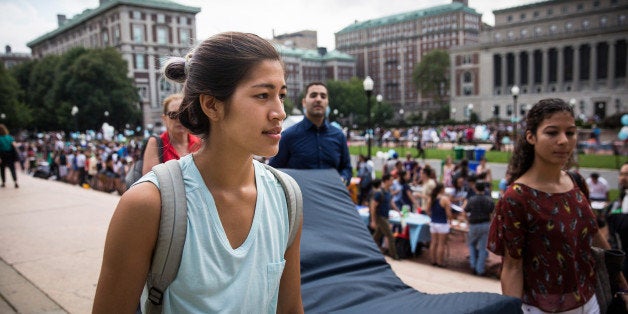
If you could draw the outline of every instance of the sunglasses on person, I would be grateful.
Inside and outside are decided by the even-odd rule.
[[[165,114],[165,115],[169,117],[170,119],[174,120],[178,119],[178,112],[174,111],[170,111]]]

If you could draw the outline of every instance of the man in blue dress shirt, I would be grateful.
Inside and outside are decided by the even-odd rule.
[[[302,100],[302,104],[305,111],[305,117],[302,121],[283,131],[280,142],[278,154],[270,159],[269,165],[278,168],[311,169],[323,169],[332,168],[337,170],[343,182],[348,185],[352,176],[352,170],[346,137],[341,130],[331,125],[326,119],[326,111],[329,104],[327,86],[321,82],[314,82],[307,85],[305,95]]]

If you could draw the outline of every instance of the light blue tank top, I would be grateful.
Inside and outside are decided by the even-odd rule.
[[[234,250],[231,246],[222,225],[212,196],[193,161],[192,155],[187,155],[179,160],[182,170],[187,199],[188,219],[186,238],[179,271],[176,278],[165,292],[163,313],[276,313],[280,279],[285,265],[284,255],[288,241],[289,227],[286,199],[281,185],[274,175],[258,162],[254,160],[257,200],[253,221],[248,236],[242,245]],[[139,180],[139,182],[149,181],[158,186],[156,177],[152,171]]]

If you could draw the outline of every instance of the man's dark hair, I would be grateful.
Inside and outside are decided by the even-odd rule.
[[[488,182],[479,180],[475,184],[475,189],[480,193],[484,193],[485,189],[486,189],[487,185]]]
[[[320,85],[321,86],[325,87],[326,90],[327,88],[327,87],[324,83],[319,81],[314,81],[316,82],[312,82],[306,85],[304,92],[305,98],[307,95],[307,93],[309,89],[309,87],[314,86]]]

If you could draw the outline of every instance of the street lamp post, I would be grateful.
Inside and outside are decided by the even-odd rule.
[[[371,128],[371,107],[370,100],[374,86],[374,82],[370,76],[367,76],[363,82],[363,87],[367,97],[367,133],[366,131],[367,139],[367,148],[368,158],[371,158],[371,146],[372,142],[370,130]]]
[[[513,97],[513,142],[516,143],[517,135],[517,130],[518,120],[517,115],[518,111],[517,106],[517,99],[520,91],[519,86],[515,85],[511,87],[511,93]]]

